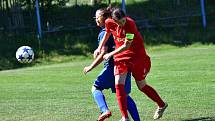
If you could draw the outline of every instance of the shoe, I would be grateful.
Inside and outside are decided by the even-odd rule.
[[[161,108],[159,106],[155,112],[154,117],[153,115],[154,120],[156,120],[162,117],[163,114],[165,110],[168,106],[167,102],[166,104],[165,102],[165,106]]]
[[[128,119],[123,118],[118,121],[131,121]]]
[[[113,115],[111,113],[110,111],[105,111],[107,112],[104,112],[101,114],[97,120],[98,121],[103,121]]]

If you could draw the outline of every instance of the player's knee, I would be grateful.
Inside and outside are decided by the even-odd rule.
[[[136,81],[137,86],[139,90],[143,90],[141,89],[146,85],[146,81],[144,80],[140,81]]]
[[[96,89],[96,88],[93,84],[91,91],[93,93]]]
[[[144,86],[138,86],[138,89],[141,91]]]
[[[96,90],[103,91],[101,90],[100,89],[93,85],[91,91],[93,94],[95,90],[96,92]]]

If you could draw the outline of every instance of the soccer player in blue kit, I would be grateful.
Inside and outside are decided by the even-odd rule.
[[[94,82],[94,84],[92,87],[92,93],[95,101],[100,109],[101,113],[101,114],[97,120],[98,121],[103,121],[107,118],[108,118],[112,115],[106,103],[104,94],[101,92],[105,89],[111,89],[114,94],[115,92],[115,86],[114,67],[114,62],[113,58],[108,59],[110,60],[105,60],[104,63],[104,67],[103,69]],[[140,121],[140,119],[138,111],[135,103],[132,98],[128,95],[130,93],[131,89],[131,73],[128,73],[127,77],[126,78],[125,90],[127,95],[127,101],[128,111],[133,119],[135,121]],[[106,52],[110,52],[113,51],[115,46],[114,41],[112,36],[108,39],[112,39],[111,40],[107,42],[105,46],[103,47],[102,51],[99,55],[95,55],[94,53],[94,60],[91,64],[90,66],[86,66],[83,71],[86,75],[89,72],[103,61],[103,56]],[[104,35],[105,31],[105,20],[112,15],[111,14],[106,8],[101,8],[96,11],[96,15],[95,19],[96,19],[97,26],[101,27],[102,29],[99,34],[98,38],[98,42],[100,42],[102,39]]]

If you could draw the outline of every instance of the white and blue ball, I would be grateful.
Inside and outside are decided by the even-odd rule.
[[[16,59],[21,63],[31,63],[33,61],[34,57],[34,53],[32,48],[28,46],[22,46],[18,48],[16,52]]]

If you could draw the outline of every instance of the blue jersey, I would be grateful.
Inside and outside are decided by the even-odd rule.
[[[114,50],[115,49],[115,45],[114,40],[112,34],[107,41],[105,45],[108,49],[107,51],[108,53]],[[110,66],[114,66],[114,61],[112,56],[110,59],[104,61],[104,65],[105,67]],[[98,45],[102,39],[104,35],[106,30],[105,29],[104,27],[100,32],[98,36]]]

